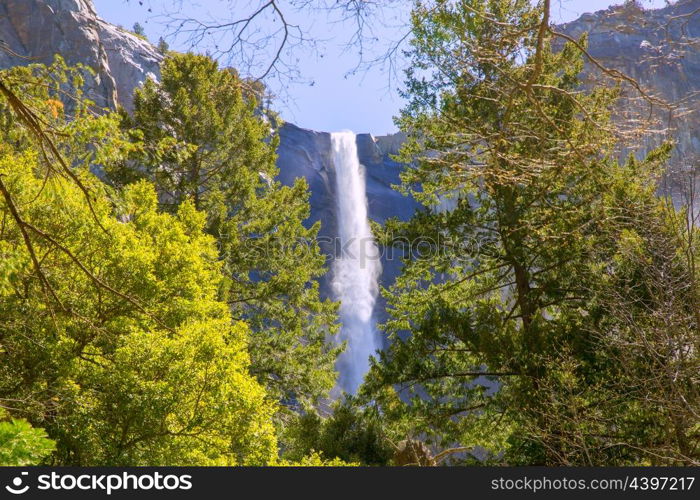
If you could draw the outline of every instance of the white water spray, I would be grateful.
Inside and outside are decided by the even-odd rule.
[[[369,359],[379,347],[373,314],[378,291],[377,279],[381,271],[379,252],[371,231],[367,216],[367,203],[364,171],[358,160],[355,134],[351,132],[331,133],[332,156],[336,177],[337,220],[339,240],[337,247],[332,284],[336,299],[340,301],[341,339],[347,342],[346,350],[338,359],[339,387],[349,393],[355,393],[369,368]]]

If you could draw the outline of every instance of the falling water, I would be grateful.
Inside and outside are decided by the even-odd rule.
[[[364,171],[358,160],[355,134],[351,132],[338,132],[331,135],[333,161],[336,177],[337,220],[339,240],[338,250],[334,264],[332,284],[336,299],[340,301],[341,339],[347,342],[346,349],[338,361],[339,377],[339,387],[349,393],[356,391],[369,367],[369,359],[379,347],[373,314],[378,288],[377,280],[381,270],[378,248],[373,238],[367,216],[367,204]]]

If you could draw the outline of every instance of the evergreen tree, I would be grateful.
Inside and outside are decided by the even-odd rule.
[[[315,452],[321,453],[326,459],[339,459],[347,463],[357,463],[367,466],[389,466],[394,452],[391,439],[383,425],[381,416],[374,407],[362,407],[351,396],[346,399],[335,403],[329,416],[323,417],[312,411],[299,416],[283,439],[287,447],[282,450],[285,457],[299,461]]]
[[[114,185],[125,185],[141,177],[155,182],[161,207],[174,213],[187,199],[207,214],[206,229],[217,240],[227,279],[226,299],[235,317],[245,319],[252,328],[250,351],[252,358],[251,370],[273,395],[289,407],[315,402],[332,387],[335,379],[334,363],[338,351],[325,341],[334,332],[335,304],[320,301],[316,279],[324,273],[324,260],[315,241],[318,225],[306,229],[301,222],[309,216],[308,189],[302,178],[290,187],[281,186],[275,179],[277,173],[275,150],[279,141],[265,117],[258,114],[255,96],[233,70],[221,69],[208,57],[190,54],[172,54],[163,62],[161,82],[149,81],[134,94],[134,116],[124,116],[124,129],[129,130],[144,144],[143,150],[128,162],[107,167],[109,178]]]
[[[132,30],[134,34],[141,38],[147,39],[146,38],[145,30],[144,28],[140,23],[136,22],[133,26]]]
[[[611,445],[621,427],[647,433],[649,424],[628,406],[629,413],[606,404],[617,369],[609,341],[601,332],[599,287],[614,260],[613,244],[620,234],[619,222],[610,211],[611,193],[622,191],[638,192],[649,180],[616,163],[609,118],[617,89],[602,85],[585,91],[578,77],[583,68],[584,39],[554,51],[548,0],[535,5],[527,0],[460,0],[417,3],[413,14],[412,65],[407,74],[407,105],[397,123],[410,137],[402,152],[404,161],[414,165],[403,174],[403,188],[426,207],[405,224],[391,222],[384,232],[403,241],[432,241],[431,252],[412,253],[394,287],[386,293],[392,317],[386,326],[393,343],[373,367],[365,391],[379,401],[387,418],[410,437],[423,438],[439,449],[457,447],[461,451],[484,447],[490,459],[516,464],[626,464],[643,460],[630,441],[627,446]],[[650,155],[636,172],[646,171],[664,160],[664,150]],[[454,208],[437,209],[447,199]]]
[[[608,402],[604,409],[615,409],[604,417],[619,421],[614,439],[618,448],[628,448],[639,454],[641,463],[660,465],[700,465],[700,421],[697,410],[700,404],[700,284],[697,279],[698,219],[695,208],[698,199],[688,198],[689,205],[676,210],[669,200],[660,200],[654,196],[661,170],[649,172],[648,165],[631,158],[615,180],[615,189],[611,190],[605,203],[608,219],[616,222],[608,226],[607,245],[598,247],[599,260],[609,263],[603,280],[588,280],[595,284],[596,307],[591,307],[591,313],[600,319],[591,333],[601,340],[611,359],[605,391]],[[625,177],[648,180],[633,186],[624,181]]]
[[[163,37],[159,37],[159,39],[157,45],[157,49],[159,53],[165,56],[168,53],[169,49],[169,45],[165,40]]]

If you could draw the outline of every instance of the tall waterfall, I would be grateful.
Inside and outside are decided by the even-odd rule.
[[[373,238],[367,216],[367,203],[364,171],[358,160],[355,134],[351,132],[331,133],[332,156],[336,177],[337,220],[339,240],[333,270],[332,286],[336,299],[340,301],[341,339],[347,342],[346,349],[338,360],[339,378],[339,387],[349,393],[355,393],[369,368],[369,359],[380,346],[373,316],[374,307],[378,292],[378,277],[381,271],[378,248]]]

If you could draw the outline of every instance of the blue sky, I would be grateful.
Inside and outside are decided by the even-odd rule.
[[[378,66],[351,74],[358,61],[357,51],[347,50],[346,44],[353,32],[353,25],[323,13],[302,12],[294,15],[289,20],[307,27],[309,35],[319,41],[315,50],[301,50],[297,52],[299,72],[305,77],[303,81],[270,81],[269,86],[280,97],[273,105],[285,119],[305,128],[327,131],[352,130],[358,133],[369,132],[379,136],[396,130],[392,118],[402,106],[402,101],[396,90],[400,83],[395,77],[400,75]],[[258,2],[243,0],[93,0],[98,13],[105,20],[129,29],[137,22],[143,26],[149,39],[154,42],[161,36],[167,36],[170,30],[164,23],[163,14],[177,12],[188,17],[218,19],[231,18],[230,5],[251,6]],[[571,21],[583,13],[600,10],[622,2],[606,0],[554,0],[552,14],[556,22]],[[395,27],[407,18],[411,2],[407,0],[404,8],[394,6],[389,12],[385,12],[384,24],[377,36],[385,41],[400,38],[402,31]],[[642,5],[647,8],[664,7],[666,0],[642,0]],[[183,41],[170,38],[171,48],[182,50],[188,47]],[[381,45],[366,49],[371,54],[381,52]],[[205,51],[208,46],[202,45],[200,50]]]

